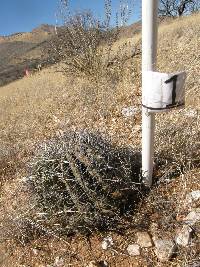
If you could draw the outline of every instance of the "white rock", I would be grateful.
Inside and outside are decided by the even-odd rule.
[[[107,249],[112,247],[114,244],[112,237],[108,237],[104,238],[101,245],[102,247],[102,249],[107,250]]]
[[[58,257],[56,257],[54,263],[54,265],[52,266],[57,267],[63,267],[64,265],[64,260],[62,258]]]
[[[198,222],[200,221],[200,208],[197,208],[193,210],[184,218],[185,223],[190,224],[188,225],[193,225]]]
[[[192,231],[193,231],[188,225],[184,225],[178,232],[175,240],[177,244],[184,247],[188,246],[191,240],[192,235]]]
[[[20,180],[20,182],[25,183],[30,181],[35,177],[31,176],[27,176],[29,177],[22,177]]]
[[[38,255],[39,254],[39,250],[37,249],[32,249],[34,255]]]
[[[130,117],[133,116],[139,112],[138,108],[134,107],[135,106],[131,106],[129,107],[123,108],[122,111],[122,115],[126,117]]]
[[[63,137],[64,136],[64,132],[60,129],[56,131],[56,136],[59,137]]]
[[[190,193],[192,198],[194,201],[198,201],[200,198],[200,190],[195,190],[197,191],[193,191]]]
[[[131,244],[127,247],[127,251],[130,256],[139,256],[140,254],[140,246],[137,244]]]
[[[56,123],[60,123],[61,121],[60,120],[57,116],[53,115],[52,117],[54,122]]]
[[[158,259],[163,262],[168,261],[173,255],[177,248],[176,245],[173,240],[167,239],[156,239],[154,240],[155,248],[155,253]]]
[[[137,244],[141,245],[140,246],[140,247],[145,248],[152,247],[152,240],[150,236],[147,232],[137,232],[136,237],[137,235]]]
[[[190,204],[199,200],[200,200],[200,190],[195,190],[197,191],[193,191],[187,194],[186,197],[186,203],[189,203]]]

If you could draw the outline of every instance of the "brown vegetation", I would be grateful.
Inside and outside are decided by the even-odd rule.
[[[199,86],[199,57],[200,15],[178,19],[161,25],[159,31],[159,45],[158,66],[159,70],[169,72],[186,69],[188,77],[187,82],[186,109],[157,116],[156,143],[156,158],[155,179],[159,180],[146,198],[141,198],[141,202],[137,206],[137,211],[131,215],[131,219],[126,225],[125,233],[111,233],[116,245],[113,251],[102,251],[100,244],[105,232],[94,232],[90,237],[79,235],[68,237],[58,234],[53,227],[55,216],[48,219],[48,226],[45,219],[36,217],[34,208],[38,205],[33,198],[31,189],[26,187],[24,182],[28,176],[27,164],[34,157],[38,155],[36,148],[57,136],[58,140],[62,140],[63,132],[79,132],[84,129],[91,133],[100,132],[102,136],[109,137],[111,147],[117,149],[128,148],[132,150],[140,150],[141,130],[141,114],[140,110],[141,92],[141,55],[136,53],[132,58],[129,51],[121,50],[126,56],[121,69],[119,80],[99,76],[94,82],[85,75],[63,75],[62,70],[63,65],[60,63],[31,76],[1,87],[0,92],[0,168],[1,182],[0,209],[2,216],[0,222],[0,264],[5,267],[12,266],[46,266],[54,263],[57,256],[64,259],[66,266],[86,266],[90,260],[101,260],[105,259],[113,266],[184,266],[198,259],[198,244],[181,252],[171,262],[163,263],[158,262],[152,250],[149,255],[144,249],[141,256],[135,259],[128,256],[126,252],[127,245],[134,240],[134,234],[139,229],[151,231],[150,227],[154,222],[158,223],[158,233],[162,235],[172,235],[174,227],[180,224],[175,216],[184,214],[181,204],[187,192],[199,188],[199,105],[200,101]],[[134,49],[136,43],[140,44],[141,37],[139,33],[130,38],[117,40],[113,47],[113,54],[126,42]],[[121,109],[128,106],[134,106],[138,108],[138,113],[130,117],[123,116]]]

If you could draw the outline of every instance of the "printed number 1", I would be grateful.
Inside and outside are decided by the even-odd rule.
[[[176,105],[176,87],[178,75],[175,75],[173,76],[169,79],[164,82],[167,84],[171,82],[173,82],[172,98],[172,104],[166,106],[172,106]]]

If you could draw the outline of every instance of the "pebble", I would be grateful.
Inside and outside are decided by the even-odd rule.
[[[132,106],[124,108],[122,110],[122,115],[126,117],[130,117],[136,115],[138,112],[139,111],[138,108],[134,107],[135,106]]]
[[[107,249],[112,247],[114,244],[112,237],[107,237],[105,238],[104,238],[101,245],[103,250],[107,250]]]
[[[136,237],[137,235],[137,244],[139,244],[141,248],[145,248],[152,247],[152,240],[150,236],[147,232],[137,232]]]
[[[56,257],[54,263],[54,267],[63,267],[64,265],[64,260],[62,258],[58,257]]]
[[[165,262],[169,260],[173,255],[175,252],[177,248],[176,245],[173,240],[169,239],[156,239],[155,241],[154,239],[155,249],[155,253],[157,257],[160,261]]]
[[[34,255],[38,255],[39,254],[39,250],[37,249],[32,249]]]
[[[194,225],[196,223],[200,221],[200,208],[195,208],[197,209],[193,209],[183,220],[186,223],[190,225]]]
[[[200,190],[195,190],[197,191],[193,191],[187,194],[186,197],[186,204],[193,204],[193,203],[198,201],[199,199],[200,201]]]
[[[193,231],[191,227],[187,225],[185,225],[181,228],[183,229],[179,229],[175,240],[177,244],[184,247],[188,246],[190,242],[192,237],[192,233]]]
[[[140,246],[137,244],[131,244],[127,247],[127,251],[130,256],[139,256],[140,254]]]

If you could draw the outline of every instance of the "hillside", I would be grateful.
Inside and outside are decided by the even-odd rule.
[[[0,36],[0,62],[4,63],[0,65],[0,86],[4,85],[11,82],[24,77],[26,68],[31,72],[37,71],[37,67],[40,63],[44,68],[51,64],[51,59],[49,59],[48,55],[44,52],[49,45],[50,42],[54,39],[55,35],[55,26],[43,24],[29,32],[16,33],[9,36]],[[141,22],[138,22],[128,26],[121,27],[119,35],[119,39],[126,39],[140,32],[141,30]],[[57,28],[58,32],[63,28]]]
[[[40,64],[45,63],[45,58],[41,58],[43,45],[49,40],[54,33],[54,27],[49,25],[42,25],[28,33],[18,33],[3,37],[4,36],[0,36],[0,86],[8,83],[20,78],[24,77],[25,73],[25,69],[33,70],[37,69],[37,65]]]
[[[186,92],[186,108],[156,115],[155,160],[154,185],[150,191],[138,190],[136,199],[127,199],[123,192],[130,193],[123,187],[122,192],[112,191],[111,196],[121,208],[117,223],[113,225],[112,216],[106,211],[103,218],[111,224],[109,230],[96,228],[89,234],[84,234],[76,229],[75,234],[64,235],[62,231],[69,227],[61,219],[66,212],[69,222],[74,223],[73,218],[79,222],[72,209],[66,210],[65,206],[51,217],[48,213],[48,201],[44,210],[38,209],[34,195],[27,184],[30,179],[30,163],[40,169],[41,177],[50,177],[53,171],[51,163],[61,158],[63,166],[56,165],[58,176],[62,173],[61,168],[70,162],[71,171],[81,184],[81,180],[77,173],[76,163],[78,158],[78,168],[82,170],[81,175],[91,174],[87,178],[93,175],[97,178],[108,174],[114,189],[116,184],[113,178],[121,179],[121,173],[127,182],[134,168],[136,178],[136,168],[140,163],[140,157],[132,157],[136,150],[140,155],[141,147],[141,53],[131,53],[141,42],[141,34],[137,30],[131,39],[124,36],[114,44],[113,53],[126,58],[122,65],[117,65],[106,77],[99,75],[97,81],[87,76],[63,72],[63,62],[46,68],[29,76],[0,87],[0,210],[0,267],[20,267],[24,266],[39,267],[83,266],[92,267],[97,266],[126,267],[130,266],[183,267],[199,266],[199,255],[200,226],[199,219],[191,225],[190,243],[185,246],[177,245],[171,256],[162,262],[160,255],[163,249],[155,249],[157,239],[173,240],[182,227],[186,227],[184,221],[189,212],[195,212],[199,217],[199,198],[188,202],[188,194],[199,191],[200,167],[200,135],[199,120],[200,98],[199,84],[200,56],[200,14],[198,14],[162,23],[159,28],[158,71],[173,72],[184,70],[187,72]],[[36,51],[39,46],[48,39],[51,34],[44,34],[43,30],[19,34],[9,39],[0,40],[0,59],[6,61],[9,69],[32,56],[30,51]],[[141,248],[138,256],[134,256],[126,249],[137,241],[138,232],[148,233],[152,244]],[[53,187],[44,181],[41,195],[56,197],[55,207],[65,194],[58,183]],[[72,160],[66,151],[62,150],[67,141],[75,148]],[[48,163],[40,168],[34,164],[36,159],[42,160],[39,151],[44,148],[44,160]],[[85,213],[88,207],[86,203],[82,203],[80,217]],[[32,61],[40,58],[38,51]],[[126,217],[121,216],[125,209],[128,213]],[[73,196],[78,194],[72,185]],[[65,133],[73,134],[66,140]],[[84,146],[92,140],[90,148]],[[79,149],[85,153],[79,159],[80,153]],[[8,46],[10,53],[5,55]],[[78,141],[73,139],[77,133]],[[81,150],[78,146],[82,139]],[[58,191],[58,197],[52,194]],[[107,201],[106,195],[102,205]],[[36,179],[35,185],[41,182]],[[93,188],[91,195],[96,193]],[[16,56],[16,62],[11,60]],[[88,164],[87,158],[92,159]],[[109,184],[105,189],[110,190]],[[130,206],[135,206],[132,211]],[[96,198],[92,203],[96,204]]]
[[[30,32],[26,32],[16,33],[9,36],[0,36],[0,62],[3,62],[0,65],[0,86],[2,86],[25,76],[25,70],[28,69],[29,71],[34,73],[37,69],[38,65],[42,64],[42,68],[52,64],[50,59],[48,55],[44,52],[54,38],[55,36],[55,26],[50,25],[46,24],[42,24]],[[120,28],[119,39],[127,39],[132,36],[141,32],[141,21]],[[58,32],[63,28],[57,28]],[[163,21],[160,22],[163,23]]]

